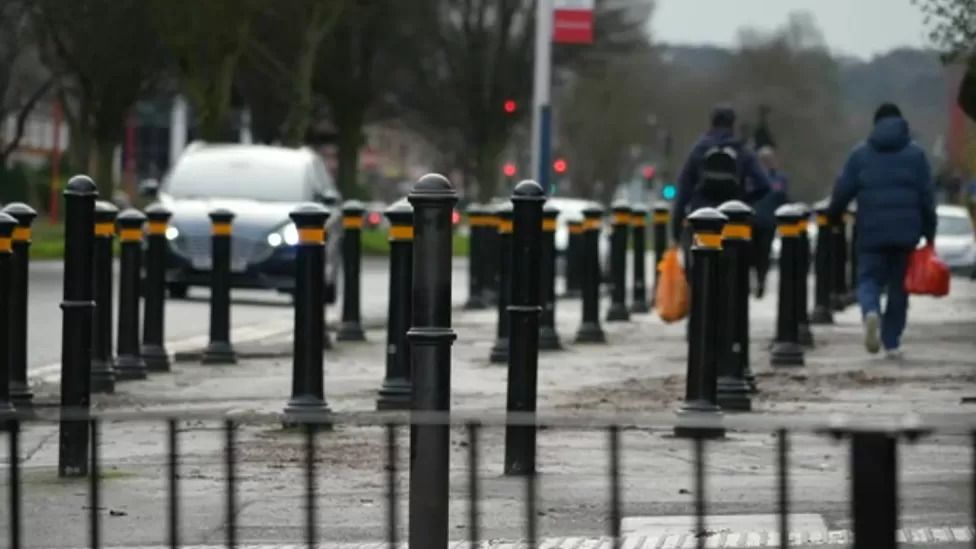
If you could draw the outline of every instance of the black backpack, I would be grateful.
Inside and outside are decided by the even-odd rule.
[[[731,144],[711,146],[705,153],[702,160],[698,185],[696,191],[704,200],[716,207],[725,201],[742,198],[741,184],[738,172],[738,160],[739,150]]]

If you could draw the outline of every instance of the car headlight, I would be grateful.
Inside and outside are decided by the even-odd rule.
[[[174,226],[171,225],[166,228],[165,235],[166,239],[170,241],[176,240],[180,234],[179,230]]]
[[[299,240],[299,236],[297,228],[294,223],[289,223],[278,230],[269,234],[267,237],[267,242],[271,247],[276,248],[283,244],[293,246],[297,244]]]

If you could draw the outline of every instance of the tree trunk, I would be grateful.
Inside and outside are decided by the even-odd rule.
[[[498,192],[499,172],[501,168],[499,161],[504,145],[497,144],[497,140],[487,140],[476,146],[475,175],[478,187],[478,200],[483,203],[488,203]]]
[[[313,105],[312,81],[314,77],[318,51],[325,34],[323,27],[323,22],[316,18],[306,27],[303,39],[303,43],[296,60],[294,77],[295,95],[286,117],[282,134],[283,145],[296,147],[303,144],[308,126],[310,122]]]
[[[113,167],[114,152],[117,145],[116,141],[108,139],[97,141],[96,146],[97,155],[96,160],[96,175],[95,180],[98,190],[100,200],[113,201],[114,185],[114,171]]]
[[[349,119],[357,117],[343,117],[337,120],[338,160],[338,167],[337,184],[344,198],[352,198],[360,195],[361,191],[358,181],[359,153],[363,141],[362,122],[356,122]]]

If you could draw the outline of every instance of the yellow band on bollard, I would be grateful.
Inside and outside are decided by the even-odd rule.
[[[496,216],[484,216],[484,222],[485,226],[493,227],[497,227],[500,221],[500,218]]]
[[[133,228],[122,228],[119,232],[121,242],[137,242],[141,241],[143,236],[143,232],[141,229]]]
[[[342,223],[343,228],[350,229],[361,229],[363,225],[363,220],[362,216],[351,216],[343,218]]]
[[[583,224],[584,231],[600,230],[602,224],[600,219],[586,219]]]
[[[488,226],[494,224],[490,216],[478,215],[469,216],[468,224],[472,227],[479,226]]]
[[[719,249],[721,248],[722,236],[721,234],[707,233],[696,233],[694,236],[696,246],[700,248]]]
[[[513,232],[513,221],[509,220],[499,220],[498,227],[498,233],[508,234]]]
[[[804,218],[805,219],[802,219],[797,222],[797,226],[798,228],[801,232],[806,231],[808,224],[808,220]]]
[[[168,227],[168,223],[164,221],[150,221],[148,224],[148,233],[151,235],[165,235],[166,231]]]
[[[828,225],[828,217],[825,215],[820,214],[816,216],[816,224],[819,226],[824,226]]]
[[[740,224],[736,223],[734,224],[728,224],[724,226],[722,234],[722,239],[733,239],[750,240],[752,235],[752,227],[748,224]]]
[[[633,227],[642,227],[646,226],[646,217],[643,215],[632,215],[630,220]]]
[[[12,240],[9,236],[4,238],[0,238],[0,253],[10,253],[12,250]]]
[[[583,224],[579,223],[574,223],[569,225],[569,234],[581,234],[584,232],[584,228]]]
[[[613,214],[612,220],[614,225],[626,225],[630,223],[631,215],[628,213],[618,212]]]
[[[389,230],[389,239],[397,241],[409,241],[413,240],[414,233],[413,226],[409,225],[392,225]]]
[[[326,235],[325,228],[312,227],[310,228],[298,228],[299,242],[301,244],[324,244]]]
[[[115,228],[114,224],[110,222],[104,223],[96,223],[94,227],[94,233],[96,236],[109,237],[113,236],[115,233]]]
[[[557,228],[557,224],[556,219],[543,219],[542,224],[542,230],[546,232],[555,232]]]
[[[232,233],[232,223],[213,223],[211,234],[215,236],[230,236]]]
[[[778,226],[778,234],[782,237],[796,237],[800,235],[801,229],[799,225],[795,224],[782,224]]]
[[[660,224],[665,224],[669,222],[670,218],[670,214],[665,212],[658,212],[653,214],[652,219],[653,223]]]
[[[31,227],[18,227],[20,226],[14,228],[12,235],[13,240],[19,242],[25,242],[31,239]]]

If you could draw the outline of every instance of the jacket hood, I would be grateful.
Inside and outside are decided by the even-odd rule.
[[[907,121],[900,117],[887,117],[879,120],[875,125],[869,137],[868,142],[873,149],[880,151],[897,151],[902,149],[908,145],[911,140]]]

